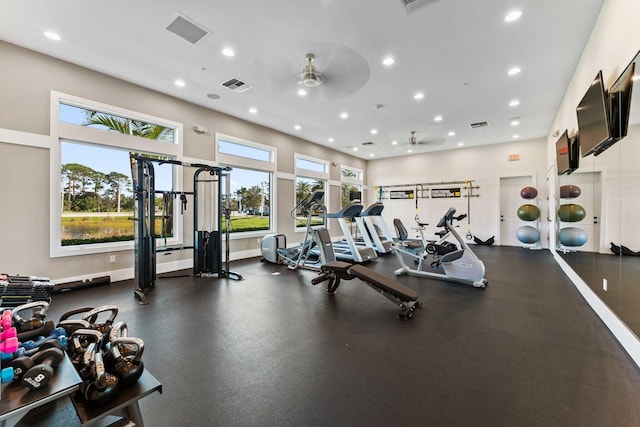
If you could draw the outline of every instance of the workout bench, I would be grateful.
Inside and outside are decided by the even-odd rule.
[[[320,275],[312,280],[313,286],[328,280],[327,290],[327,294],[334,295],[342,279],[347,280],[358,278],[366,284],[393,302],[399,305],[401,310],[398,317],[408,319],[412,318],[415,308],[419,307],[423,304],[418,298],[418,294],[413,290],[403,285],[395,280],[384,276],[364,266],[357,264],[353,264],[341,261],[334,261],[322,265]]]

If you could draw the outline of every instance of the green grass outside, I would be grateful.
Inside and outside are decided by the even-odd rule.
[[[73,217],[62,217],[62,235],[61,244],[64,246],[134,240],[134,221],[126,216],[75,216]],[[269,230],[269,217],[258,217],[248,216],[246,217],[230,217],[231,232]],[[155,223],[156,236],[161,237],[162,229],[162,222],[160,218],[156,218]],[[226,225],[223,218],[222,225],[222,231],[226,231]]]

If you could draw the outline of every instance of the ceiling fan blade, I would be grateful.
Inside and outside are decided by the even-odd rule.
[[[299,81],[299,77],[307,63],[304,57],[311,52],[314,56],[313,64],[319,73],[324,76],[324,83],[318,86],[307,88],[307,94],[305,98],[311,101],[332,101],[353,94],[362,88],[370,78],[370,68],[365,58],[353,49],[335,43],[298,41],[281,46],[257,58],[250,66],[250,72],[251,80],[263,90],[268,91],[281,98],[293,100],[299,100],[298,89],[303,87]]]

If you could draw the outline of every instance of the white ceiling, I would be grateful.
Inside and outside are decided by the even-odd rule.
[[[401,0],[264,0],[260,1],[180,0],[150,0],[97,2],[82,0],[3,0],[0,6],[0,39],[59,58],[216,110],[367,159],[406,155],[409,148],[416,152],[457,148],[461,141],[465,147],[509,141],[545,137],[604,0],[437,0],[408,14]],[[212,32],[195,45],[165,29],[179,13]],[[327,77],[323,85],[309,89],[306,97],[297,96],[298,78],[305,64],[305,53],[314,53],[317,69]],[[221,85],[232,77],[254,86],[249,90],[239,94]],[[503,21],[511,10],[522,10],[522,17],[513,23]],[[416,131],[416,140],[438,143],[408,146],[410,131]],[[56,31],[63,39],[55,42],[43,37],[45,31]],[[235,50],[235,57],[225,57],[220,51],[227,46]],[[487,127],[471,129],[470,123],[488,121]],[[396,59],[392,67],[381,64],[388,55]],[[522,71],[513,77],[507,74],[510,68],[518,66]],[[179,78],[187,84],[182,89],[173,84]],[[521,102],[516,108],[508,105],[513,98]],[[518,116],[520,124],[512,127],[510,121]],[[413,99],[416,92],[425,94],[422,100]],[[220,99],[210,99],[207,94],[218,94]],[[339,118],[341,112],[348,112],[348,119]],[[433,120],[438,114],[444,117],[440,123]]]

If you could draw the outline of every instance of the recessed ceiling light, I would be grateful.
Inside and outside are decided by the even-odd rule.
[[[383,61],[383,65],[388,66],[393,65],[395,61],[394,58],[390,57],[385,57]]]
[[[521,11],[517,10],[513,11],[512,11],[507,14],[504,19],[505,22],[511,22],[515,21],[521,17],[522,13]]]
[[[370,133],[375,135],[376,134],[378,133],[377,129],[373,128],[375,129],[371,129]]]
[[[519,136],[521,135],[515,134],[513,135],[513,139],[517,139],[521,137]]]
[[[520,123],[520,121],[518,120],[512,120],[510,123],[511,126],[518,126]]]
[[[250,113],[252,114],[256,114],[258,111],[255,107],[251,107],[249,110]]]
[[[183,80],[179,79],[175,79],[177,80],[174,80],[174,85],[178,87],[185,87],[186,85],[186,84]]]
[[[340,115],[341,120],[342,119],[344,119],[348,118],[348,113],[344,112],[343,111]]]
[[[303,88],[302,88],[298,90],[297,93],[299,96],[303,96],[307,95],[307,91]]]
[[[50,40],[59,41],[61,40],[61,36],[54,32],[50,31],[47,31],[43,33],[45,37],[49,38]]]
[[[413,152],[412,149],[408,149],[407,152],[408,153],[412,153]]]
[[[423,99],[424,98],[424,94],[422,92],[418,92],[414,95],[414,99],[419,100],[419,99]]]
[[[395,140],[391,142],[392,145],[396,145],[399,143],[397,142],[399,141]]]
[[[511,76],[519,74],[521,71],[522,70],[518,67],[514,67],[508,70],[508,75]]]
[[[302,127],[298,124],[297,123],[294,127],[295,130],[300,130],[301,128]]]
[[[223,55],[229,57],[233,57],[235,54],[234,50],[228,47],[227,47],[223,49],[222,52]]]
[[[370,152],[369,157],[374,157],[374,155],[375,154],[371,153]]]
[[[438,115],[434,117],[434,121],[439,122],[443,120],[443,117],[440,115]]]
[[[462,142],[460,142],[456,145],[460,146],[464,146],[464,143]]]
[[[358,148],[357,147],[353,147],[353,151],[358,151]]]
[[[328,142],[331,143],[335,142],[334,141],[334,138],[330,137],[329,139],[328,137]]]
[[[448,136],[455,136],[455,132],[454,131],[450,131],[449,133],[448,131]]]
[[[520,103],[520,101],[515,99],[511,101],[510,100],[509,106],[514,107],[519,105]]]

